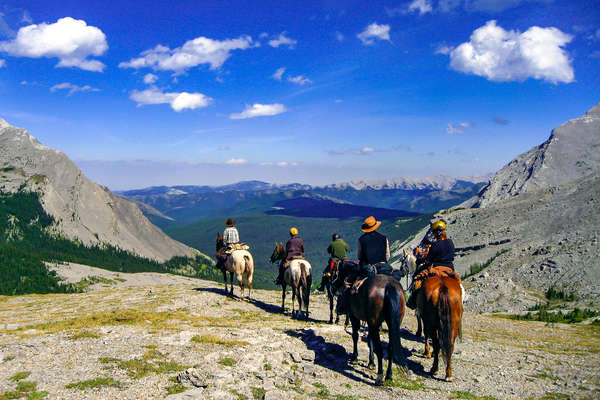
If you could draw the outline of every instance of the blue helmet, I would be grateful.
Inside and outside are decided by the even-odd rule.
[[[332,240],[334,241],[341,238],[341,237],[338,233],[334,233],[332,236]]]

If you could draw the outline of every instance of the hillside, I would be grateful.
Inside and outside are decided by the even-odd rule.
[[[0,397],[67,399],[228,399],[388,399],[396,398],[426,400],[444,398],[467,399],[526,399],[597,398],[600,394],[597,370],[600,341],[598,326],[578,324],[549,326],[538,322],[529,322],[465,313],[463,339],[457,342],[453,359],[455,382],[445,382],[427,375],[433,361],[421,357],[423,344],[405,330],[402,345],[406,348],[407,374],[395,368],[394,379],[389,386],[373,387],[375,371],[367,369],[367,343],[359,341],[359,360],[355,365],[347,362],[352,349],[351,338],[341,325],[327,325],[328,309],[324,296],[311,296],[311,321],[298,321],[279,313],[280,293],[272,291],[254,291],[251,302],[222,296],[222,286],[209,282],[160,274],[133,275],[86,269],[89,276],[101,276],[104,280],[86,294],[0,297]],[[416,323],[412,314],[408,312],[401,326],[414,333]],[[76,281],[83,277],[71,275],[72,269],[58,266],[58,274]]]
[[[600,303],[600,250],[598,243],[600,232],[600,160],[595,149],[600,147],[600,108],[598,104],[584,116],[565,123],[553,131],[548,141],[511,161],[490,179],[490,183],[479,195],[455,208],[440,212],[449,222],[448,233],[458,248],[456,263],[457,270],[463,274],[470,272],[472,267],[488,266],[467,281],[469,297],[466,303],[467,309],[477,311],[522,311],[542,301],[541,293],[551,288],[574,294],[583,305],[599,307]],[[402,247],[414,246],[424,233],[423,229],[413,240],[395,244],[395,254],[400,256]]]
[[[134,203],[114,194],[107,189],[89,180],[67,156],[58,150],[51,149],[41,144],[24,129],[14,127],[0,118],[0,191],[11,193],[21,190],[35,191],[42,194],[41,201],[45,211],[54,218],[53,230],[61,235],[89,246],[105,244],[162,262],[177,256],[196,257],[197,251],[171,239],[149,221]]]

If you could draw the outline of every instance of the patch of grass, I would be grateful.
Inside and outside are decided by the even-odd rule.
[[[268,371],[272,370],[272,366],[268,363],[265,363],[264,366],[263,365],[265,371]]]
[[[476,263],[471,265],[468,273],[461,277],[463,281],[464,280],[469,277],[475,275],[491,265],[495,259],[505,253],[509,252],[510,250],[509,248],[498,251],[498,252],[493,256],[485,262],[486,263],[480,264]]]
[[[34,382],[21,380],[25,373],[18,373],[10,379],[19,383],[14,391],[8,391],[0,394],[0,400],[18,399],[25,398],[29,400],[37,400],[45,397],[49,394],[44,391],[36,391],[37,384]],[[28,377],[30,373],[26,373]]]
[[[494,397],[490,396],[478,396],[465,391],[456,391],[451,393],[449,398],[452,399],[457,399],[476,400],[498,400]]]
[[[96,339],[101,337],[102,336],[97,333],[92,331],[84,330],[73,334],[73,335],[69,336],[70,341],[71,340],[77,340],[87,338]]]
[[[596,317],[600,315],[597,311],[590,309],[583,309],[576,308],[569,312],[564,313],[560,311],[553,312],[548,309],[548,306],[542,306],[537,313],[528,312],[527,314],[521,315],[510,315],[504,316],[511,319],[533,321],[539,321],[549,323],[578,323],[590,318]]]
[[[531,375],[531,377],[535,378],[544,379],[548,379],[556,381],[561,380],[562,380],[561,378],[547,373],[545,372],[541,372],[534,375]]]
[[[329,397],[330,393],[329,389],[323,384],[318,382],[312,384],[314,386],[319,390],[316,392],[312,393],[313,396],[320,399],[326,399]]]
[[[115,283],[115,280],[108,279],[100,276],[89,276],[73,284],[78,291],[83,292],[91,286],[98,283],[106,285],[110,285]]]
[[[235,340],[222,338],[215,335],[207,334],[205,335],[197,335],[191,338],[191,341],[196,343],[209,344],[220,345],[229,347],[240,346],[245,346],[250,344],[249,342],[240,340]]]
[[[361,399],[361,396],[353,395],[336,395],[335,398],[335,400],[357,400]]]
[[[247,400],[248,398],[248,396],[233,389],[230,389],[230,392],[236,396],[238,400]]]
[[[4,357],[4,362],[7,362],[15,359],[15,356],[12,354],[8,354],[8,355]]]
[[[116,381],[112,378],[108,377],[101,377],[92,379],[68,384],[64,388],[71,389],[77,389],[84,390],[93,388],[106,387],[119,387],[122,385],[120,382]]]
[[[419,380],[409,380],[405,378],[394,378],[390,380],[384,382],[384,386],[401,388],[403,389],[417,391],[426,389],[426,386]]]
[[[528,399],[531,400],[559,400],[566,399],[570,398],[570,396],[566,394],[549,392],[547,394],[542,397],[535,399]]]
[[[24,372],[19,372],[8,379],[14,382],[17,382],[22,380],[25,379],[30,376],[30,372],[26,371],[22,371]]]
[[[188,368],[188,366],[179,364],[174,361],[159,361],[155,359],[162,356],[162,354],[154,350],[148,350],[141,359],[122,360],[108,357],[100,359],[100,362],[106,364],[113,364],[119,368],[125,370],[129,376],[135,379],[138,379],[152,373],[164,374],[169,373],[182,371]]]
[[[19,381],[17,384],[17,391],[22,392],[31,392],[35,391],[37,385],[36,382],[28,381]]]
[[[169,378],[169,381],[174,383],[173,384],[164,388],[166,390],[168,395],[180,393],[181,393],[188,389],[180,383],[177,378],[178,377],[173,377]]]
[[[250,387],[253,397],[253,399],[258,400],[263,400],[265,397],[266,392],[265,389],[257,387]]]
[[[226,358],[220,358],[222,359],[218,360],[218,363],[222,365],[231,367],[232,366],[236,365],[236,363],[237,363],[235,359],[228,357],[224,357]]]

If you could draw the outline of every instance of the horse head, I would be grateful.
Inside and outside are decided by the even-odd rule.
[[[221,233],[219,231],[217,234],[216,246],[216,250],[217,252],[222,248],[225,246],[223,239],[223,237]]]
[[[275,246],[275,247],[271,256],[270,257],[270,263],[274,263],[279,260],[283,259],[284,255],[283,245],[277,242],[276,241]]]
[[[405,270],[408,273],[414,273],[416,269],[417,260],[413,250],[411,247],[408,247],[408,251],[407,249],[403,249],[403,255],[402,264],[401,268]]]

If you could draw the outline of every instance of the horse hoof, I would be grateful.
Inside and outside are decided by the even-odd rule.
[[[430,353],[428,354],[424,354],[423,357],[427,359],[430,359],[432,356]]]
[[[374,370],[375,368],[375,364],[373,363],[369,363],[367,367],[370,370]]]
[[[430,375],[434,376],[438,371],[437,369],[433,370],[435,369],[431,369],[429,372]]]
[[[382,386],[383,384],[383,378],[382,376],[378,376],[376,380],[375,381],[375,386]]]
[[[446,382],[451,382],[455,379],[451,376],[445,378]]]
[[[333,324],[333,320],[330,319],[328,322],[328,324]]]

